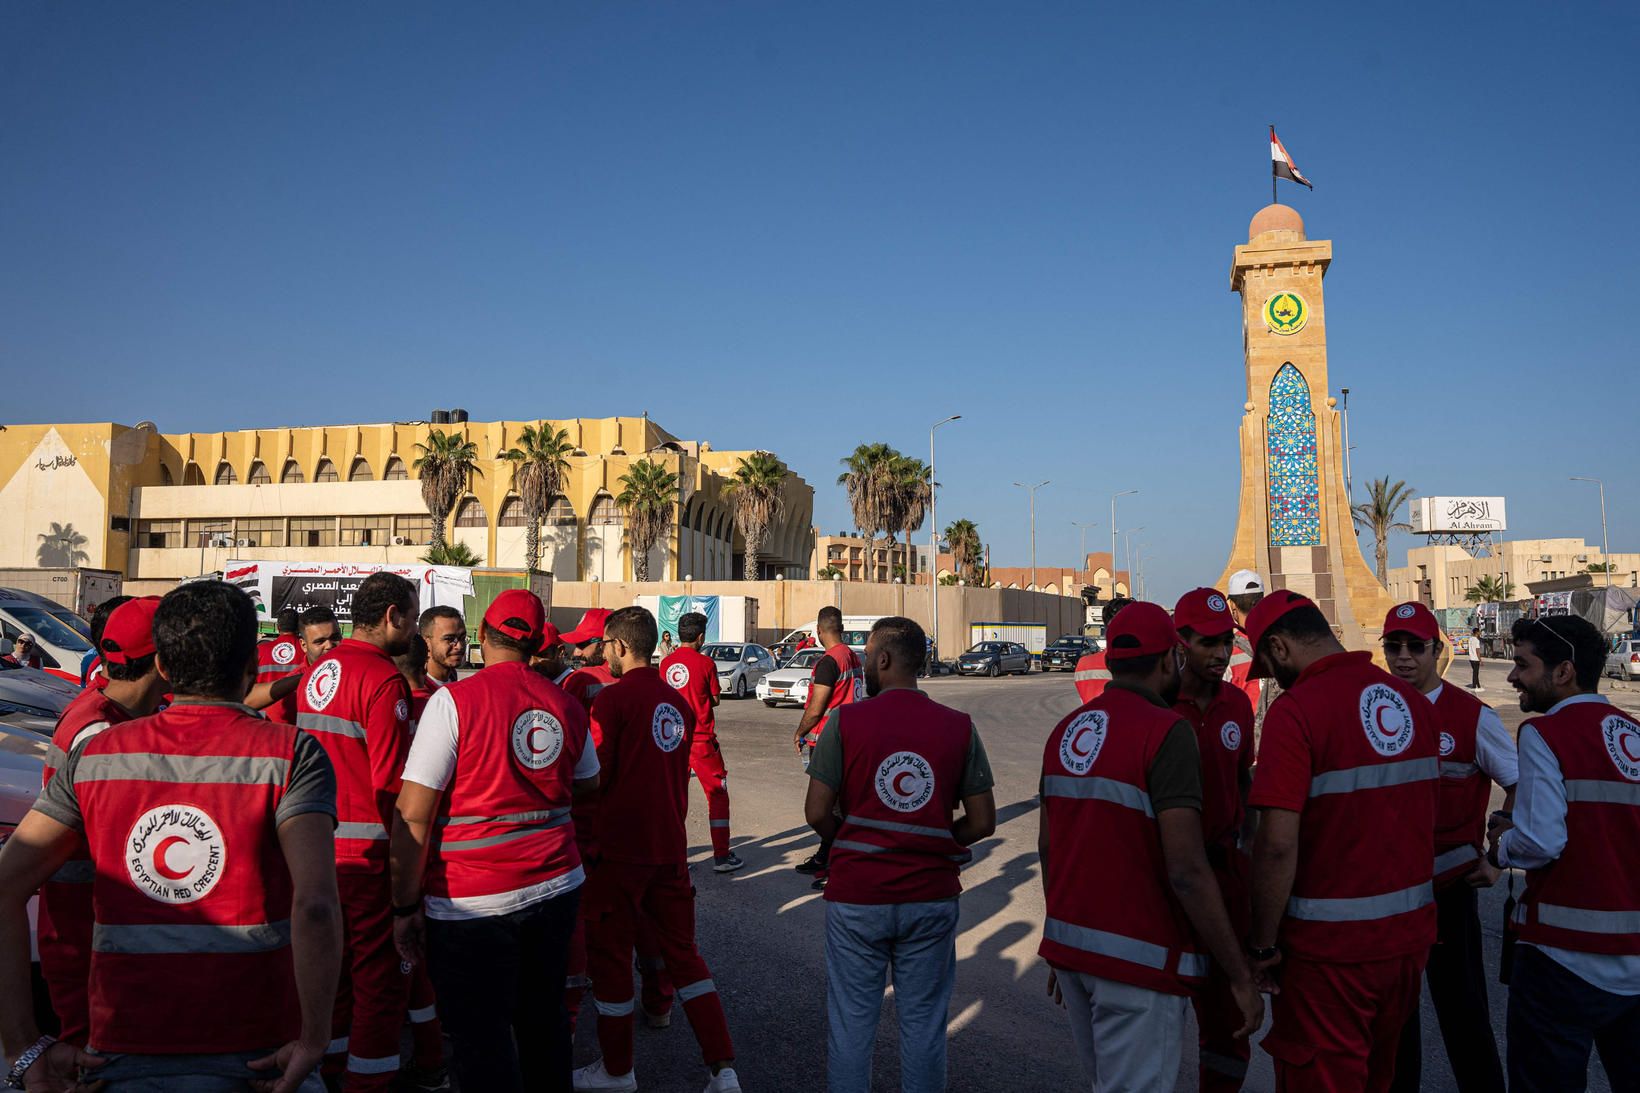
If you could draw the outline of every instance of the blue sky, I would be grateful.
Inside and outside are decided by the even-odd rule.
[[[1233,5],[633,3],[579,4],[6,5],[0,13],[0,347],[7,381],[0,421],[154,420],[167,431],[420,418],[436,406],[465,406],[475,418],[600,416],[645,411],[675,434],[776,451],[815,485],[822,528],[847,525],[836,461],[858,442],[883,440],[925,457],[928,423],[962,412],[940,435],[940,517],[976,519],[999,565],[1026,562],[1027,499],[1011,482],[1039,480],[1038,563],[1070,562],[1079,542],[1072,520],[1098,521],[1089,544],[1109,543],[1109,494],[1124,488],[1122,524],[1141,525],[1151,591],[1165,597],[1218,576],[1233,532],[1242,377],[1238,301],[1227,289],[1231,251],[1270,192],[1265,126],[1273,121],[1315,192],[1283,183],[1283,195],[1336,250],[1326,289],[1332,387],[1350,386],[1355,478],[1403,477],[1422,494],[1505,494],[1515,535],[1600,535],[1595,490],[1565,477],[1605,473],[1613,549],[1640,549],[1632,436],[1640,160],[1640,30],[1633,7],[1483,4],[1242,9]]]

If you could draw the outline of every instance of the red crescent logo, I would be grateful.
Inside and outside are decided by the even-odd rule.
[[[896,793],[902,796],[909,797],[912,795],[912,791],[907,789],[902,785],[902,781],[907,778],[916,776],[910,771],[904,771],[894,777],[892,781],[893,788]]]
[[[1090,750],[1085,750],[1078,747],[1079,741],[1087,735],[1090,730],[1091,726],[1085,726],[1077,731],[1071,740],[1069,746],[1072,752],[1080,757],[1085,757],[1090,754]]]
[[[526,745],[533,754],[539,754],[547,750],[551,745],[549,730],[544,726],[536,726],[529,731],[526,740]],[[537,736],[541,734],[549,734],[549,739],[545,746],[537,747],[536,742]]]
[[[163,839],[158,845],[154,853],[153,861],[156,871],[168,879],[175,881],[183,880],[193,872],[195,867],[191,866],[186,870],[181,872],[174,871],[167,863],[166,856],[169,849],[176,844],[187,844],[188,840],[179,836],[170,836]]]
[[[1397,726],[1386,730],[1384,723],[1384,713],[1394,708],[1387,705],[1376,707],[1374,711],[1375,724],[1378,732],[1387,737],[1396,737],[1405,726]]]
[[[1619,748],[1631,762],[1640,763],[1640,755],[1631,750],[1631,742],[1640,741],[1640,735],[1632,731],[1627,731],[1618,735],[1617,739]]]

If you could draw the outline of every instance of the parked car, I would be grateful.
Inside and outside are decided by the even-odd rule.
[[[1099,642],[1093,638],[1077,635],[1064,635],[1046,647],[1040,659],[1041,667],[1044,672],[1057,670],[1074,671],[1077,663],[1082,656],[1097,652],[1100,647]]]
[[[80,682],[83,663],[94,656],[90,640],[89,624],[67,608],[43,596],[13,588],[0,588],[0,655],[11,653],[16,638],[26,633],[34,640],[41,662],[41,669],[76,685]]]
[[[702,654],[715,662],[720,689],[725,696],[744,698],[754,691],[759,681],[776,667],[773,657],[763,646],[751,643],[716,643],[703,646]]]
[[[799,706],[807,706],[811,678],[815,665],[825,654],[823,650],[812,647],[797,652],[777,670],[763,676],[757,684],[756,695],[766,706],[775,707],[785,703],[793,703]]]
[[[960,655],[957,660],[957,671],[959,675],[987,675],[993,677],[1006,673],[1025,675],[1031,671],[1032,658],[1024,645],[1015,642],[995,641],[981,641]]]
[[[6,710],[0,702],[0,847],[4,844],[33,805],[41,790],[45,759],[56,718]],[[36,929],[37,897],[29,900],[30,958],[32,962],[36,1012],[41,1015],[49,1013],[49,1001],[44,994],[44,982],[39,973]]]
[[[0,714],[16,714],[45,719],[50,723],[47,728],[48,735],[61,713],[80,691],[78,686],[67,682],[53,674],[42,670],[12,666],[0,661]]]
[[[1640,638],[1635,637],[1617,638],[1614,649],[1607,655],[1605,666],[1605,675],[1629,681],[1640,679]]]

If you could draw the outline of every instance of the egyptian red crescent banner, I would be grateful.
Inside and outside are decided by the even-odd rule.
[[[1313,185],[1299,170],[1277,136],[1273,126],[1270,129],[1270,138],[1273,172],[1276,177],[1293,181],[1313,189]]]

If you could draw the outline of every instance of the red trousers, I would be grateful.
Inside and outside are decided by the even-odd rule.
[[[589,965],[598,1016],[598,1035],[607,1072],[619,1076],[633,1069],[633,1031],[634,1003],[631,966],[640,917],[651,920],[666,967],[676,987],[676,993],[708,1065],[732,1060],[734,1053],[724,1012],[710,972],[695,945],[694,891],[685,864],[651,866],[603,861],[588,880],[585,897]]]
[[[1235,1039],[1234,1034],[1242,1025],[1242,1017],[1226,975],[1214,962],[1202,988],[1192,999],[1199,1028],[1199,1089],[1206,1093],[1238,1093],[1245,1079],[1251,1055],[1251,1038]],[[1238,849],[1214,847],[1209,856],[1235,937],[1246,937],[1250,929],[1250,859]]]
[[[343,1093],[374,1093],[390,1090],[399,1068],[399,1035],[407,1011],[410,983],[393,942],[390,888],[386,866],[378,872],[338,874],[338,884],[343,922],[343,962],[332,1021],[332,1041],[322,1070],[328,1075],[343,1074]]]
[[[1417,1006],[1427,952],[1354,964],[1325,963],[1288,956],[1278,968],[1280,991],[1272,1000],[1273,1024],[1262,1045],[1274,1059],[1278,1093],[1384,1093],[1390,1088],[1403,1024]]]
[[[725,857],[730,851],[730,806],[726,783],[726,770],[720,745],[713,734],[694,737],[691,745],[690,766],[706,797],[713,853],[715,857]]]
[[[436,1001],[426,962],[423,960],[409,967],[408,996],[408,1017],[411,1025],[413,1044],[413,1065],[419,1068],[435,1069],[444,1065],[443,1040],[442,1027],[437,1014]]]

